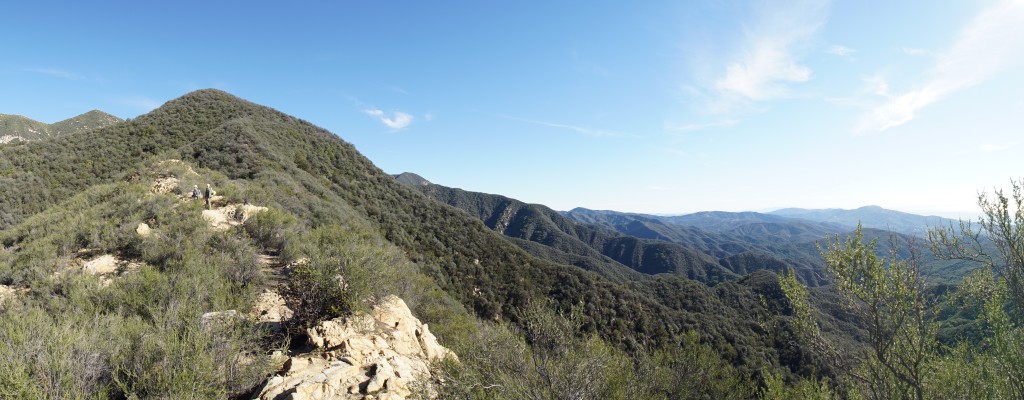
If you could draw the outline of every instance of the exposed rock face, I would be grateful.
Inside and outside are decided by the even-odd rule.
[[[223,207],[215,208],[211,210],[203,210],[202,216],[211,226],[214,230],[223,231],[230,229],[231,227],[241,225],[250,218],[260,212],[267,211],[267,207],[244,204],[230,204]]]
[[[144,223],[140,223],[137,227],[136,232],[139,236],[145,237],[149,236],[152,232],[151,228],[148,224]]]
[[[156,180],[151,186],[151,192],[161,194],[171,193],[175,191],[179,184],[180,180],[175,177],[164,177]]]
[[[110,275],[117,272],[119,260],[114,255],[106,254],[95,258],[85,263],[82,268],[83,272],[95,275]]]
[[[114,279],[127,273],[132,273],[137,271],[142,268],[143,264],[137,261],[123,260],[111,254],[104,254],[95,257],[87,261],[82,260],[83,263],[81,269],[82,273],[99,276],[102,285],[107,287]]]
[[[388,296],[368,314],[358,313],[350,317],[326,321],[308,330],[311,344],[315,345],[318,351],[289,358],[280,374],[270,379],[259,395],[258,399],[404,399],[413,394],[414,389],[423,388],[427,397],[430,393],[430,363],[449,357],[456,358],[452,352],[439,344],[426,325],[414,317],[404,302],[396,296]]]

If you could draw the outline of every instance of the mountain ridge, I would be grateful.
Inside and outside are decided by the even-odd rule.
[[[99,110],[94,109],[76,116],[50,124],[43,123],[21,115],[9,114],[0,114],[0,144],[18,141],[24,142],[62,136],[87,131],[112,125],[123,121],[122,119]]]
[[[923,236],[929,227],[944,226],[957,221],[948,218],[932,215],[921,215],[888,209],[875,205],[870,205],[851,209],[831,208],[821,209],[787,208],[772,211],[767,214],[818,222],[840,224],[849,227],[854,227],[859,223],[865,227],[891,231],[918,236]]]

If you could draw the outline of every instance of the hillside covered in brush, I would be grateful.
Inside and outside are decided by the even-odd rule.
[[[621,273],[610,274],[599,267],[616,265],[596,254],[563,252],[555,257],[537,257],[466,212],[430,198],[379,170],[348,143],[309,123],[215,90],[203,90],[178,98],[143,116],[101,129],[0,147],[0,244],[0,281],[12,294],[3,304],[4,364],[25,366],[0,377],[0,387],[31,391],[40,378],[55,382],[38,390],[53,394],[61,390],[162,397],[185,390],[185,382],[204,381],[215,395],[243,396],[274,371],[274,365],[255,363],[223,369],[239,356],[260,358],[285,343],[305,343],[305,328],[363,307],[365,300],[397,293],[455,354],[479,354],[442,372],[452,377],[444,391],[516,399],[515,391],[483,391],[484,383],[502,381],[509,387],[535,387],[545,373],[537,369],[525,374],[487,363],[520,364],[524,356],[569,375],[590,364],[573,361],[573,357],[597,357],[602,360],[586,381],[601,393],[626,393],[627,389],[676,398],[684,393],[753,393],[760,375],[769,371],[793,378],[831,372],[816,368],[810,352],[789,342],[788,306],[773,272],[736,275],[713,286],[675,274],[650,276],[617,266]],[[307,258],[313,262],[292,272],[286,292],[298,316],[284,339],[269,332],[244,325],[221,341],[199,327],[199,317],[214,310],[252,310],[259,291],[276,280],[260,262],[270,256],[281,266]],[[269,210],[238,226],[209,231],[198,201],[177,205],[192,186],[210,183],[231,206],[256,205]],[[68,272],[102,254],[121,260],[115,278]],[[856,347],[855,327],[827,313],[832,324],[826,329]],[[67,336],[39,352],[33,339],[18,334],[29,330]],[[705,384],[693,378],[708,371],[728,378]],[[151,182],[176,178],[169,191],[153,191]],[[592,258],[596,268],[581,268],[567,255]],[[157,234],[142,237],[141,223]],[[634,374],[649,374],[639,387]],[[157,352],[173,344],[183,350]],[[333,276],[343,276],[346,284],[339,287]],[[543,389],[553,393],[569,383]],[[702,369],[677,368],[678,362]]]
[[[83,114],[51,124],[42,123],[20,115],[0,114],[0,144],[18,141],[24,142],[65,135],[79,132],[83,132],[112,125],[122,121],[121,119],[98,110],[93,110]]]

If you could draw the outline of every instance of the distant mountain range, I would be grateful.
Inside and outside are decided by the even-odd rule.
[[[843,225],[849,227],[855,227],[859,222],[865,227],[884,230],[889,230],[900,233],[922,236],[927,232],[928,227],[945,226],[956,221],[951,219],[935,216],[924,216],[886,209],[878,206],[866,206],[851,210],[841,209],[815,209],[785,208],[768,213],[777,216]]]
[[[858,216],[862,216],[865,236],[885,244],[892,232],[904,243],[918,240],[913,237],[924,235],[927,227],[947,220],[936,217],[925,217],[868,206],[857,210],[802,210],[801,217],[791,217],[774,213],[709,211],[677,216],[662,216],[580,208],[559,212],[539,204],[528,204],[505,196],[467,191],[435,184],[415,173],[392,175],[400,182],[417,189],[435,200],[463,210],[534,256],[594,271],[613,279],[629,279],[636,272],[647,274],[673,274],[712,284],[760,270],[781,271],[792,268],[804,282],[813,285],[825,284],[823,264],[817,246],[829,235],[846,235],[855,230]],[[941,280],[957,280],[969,265],[941,261],[925,256],[926,268]],[[880,244],[876,249],[880,255],[887,255],[888,247]],[[831,214],[840,214],[846,218],[833,218]]]
[[[98,110],[93,110],[83,114],[51,124],[40,122],[20,115],[0,114],[0,144],[20,141],[27,142],[52,137],[56,137],[106,127],[123,121],[122,119]]]

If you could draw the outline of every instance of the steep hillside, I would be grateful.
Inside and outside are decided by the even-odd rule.
[[[183,96],[131,121],[74,135],[0,149],[0,229],[20,234],[4,234],[3,284],[34,287],[38,276],[23,271],[44,271],[76,249],[96,246],[130,254],[149,254],[129,239],[139,222],[152,219],[158,232],[177,217],[151,210],[171,207],[165,202],[138,210],[147,213],[110,224],[79,224],[80,232],[57,235],[35,245],[36,232],[47,231],[49,225],[32,222],[82,193],[103,186],[107,192],[93,194],[100,201],[109,193],[124,193],[124,182],[137,182],[150,165],[164,159],[179,159],[201,171],[190,183],[211,183],[234,202],[257,204],[282,212],[281,221],[295,218],[293,245],[282,247],[282,253],[328,252],[346,248],[333,243],[336,231],[357,238],[358,249],[390,249],[377,265],[408,265],[415,270],[387,274],[405,282],[388,287],[412,289],[423,301],[406,300],[442,339],[464,335],[469,325],[456,319],[461,308],[484,320],[521,325],[539,304],[554,312],[574,315],[574,332],[583,337],[594,334],[618,348],[636,352],[646,349],[679,349],[689,331],[745,375],[784,364],[789,374],[804,370],[791,357],[804,351],[778,339],[790,335],[786,317],[776,315],[786,304],[771,287],[774,278],[721,283],[713,288],[680,276],[625,276],[615,279],[528,253],[473,215],[430,198],[379,170],[351,146],[327,131],[300,120],[215,90],[203,90]],[[511,208],[523,217],[516,225],[495,214],[493,226],[539,242],[572,244],[589,234],[600,236],[598,230],[579,230],[550,210],[537,207]],[[678,256],[653,244],[628,238],[625,244],[610,246],[622,260],[640,259],[639,265],[668,264],[663,258]],[[182,256],[200,268],[203,252],[187,242],[161,244],[169,253],[147,255],[162,270],[175,270]],[[336,263],[342,255],[325,254],[320,265],[356,268],[364,259]],[[260,242],[275,243],[282,240],[272,232],[258,235]],[[135,201],[128,194],[115,209],[123,208]],[[221,239],[210,239],[201,246],[222,246]],[[560,250],[562,255],[600,259]],[[678,257],[702,257],[697,253],[679,253]],[[681,259],[674,265],[702,265]],[[190,236],[172,235],[165,239],[184,240]],[[778,324],[764,325],[764,319],[779,320]],[[215,308],[225,304],[198,302]]]
[[[430,185],[432,183],[421,176],[408,172],[407,172],[393,176],[401,183],[409,185],[416,186]]]
[[[434,199],[465,211],[470,215],[484,222],[486,226],[506,236],[543,245],[548,248],[539,250],[536,246],[520,245],[533,255],[561,263],[571,264],[596,271],[606,276],[615,278],[632,277],[621,266],[646,274],[673,273],[707,283],[712,283],[737,276],[733,272],[723,268],[713,259],[701,253],[677,244],[634,237],[589,224],[578,223],[543,205],[529,204],[502,196],[462,190],[434,184],[412,186]]]
[[[866,206],[851,210],[843,209],[811,209],[789,208],[773,211],[769,214],[785,217],[795,218],[841,225],[851,229],[860,223],[865,227],[919,236],[923,236],[929,227],[946,226],[955,221],[946,218],[935,216],[924,216],[886,209],[876,206]]]
[[[766,268],[777,272],[792,268],[805,283],[812,285],[825,284],[822,273],[822,261],[813,242],[823,239],[828,232],[823,226],[816,226],[803,221],[797,221],[755,213],[735,213],[709,212],[686,218],[591,210],[577,208],[562,214],[577,221],[590,223],[612,229],[623,234],[675,243],[697,250],[715,258],[717,263],[732,272],[740,275]]]
[[[42,123],[23,116],[0,114],[0,144],[8,143],[16,141],[30,141],[65,135],[79,132],[83,132],[112,125],[121,122],[121,119],[98,110],[92,110],[84,114],[51,124]]]
[[[23,116],[17,115],[0,114],[0,144],[7,143],[14,141],[26,141],[46,137],[48,125],[44,123],[33,120]]]

